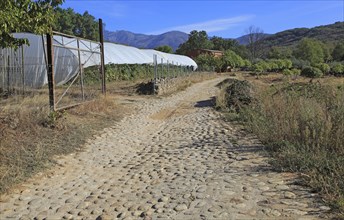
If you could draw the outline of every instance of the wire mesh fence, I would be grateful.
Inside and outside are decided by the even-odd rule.
[[[55,34],[53,37],[54,56],[59,55],[58,59],[55,59],[54,67],[55,107],[57,110],[80,104],[80,103],[92,100],[100,96],[102,92],[101,77],[101,45],[100,43],[78,38],[68,36],[60,34]]]
[[[152,62],[136,64],[132,63],[124,64],[117,64],[109,63],[102,67],[102,56],[101,43],[75,37],[55,32],[51,38],[51,51],[48,47],[48,38],[44,35],[25,34],[21,36],[29,39],[30,45],[25,45],[15,49],[6,48],[0,50],[0,93],[1,101],[10,97],[14,100],[20,101],[21,97],[34,96],[39,94],[51,99],[51,86],[53,89],[53,102],[54,110],[59,110],[80,104],[95,99],[101,95],[104,89],[102,78],[102,68],[106,73],[104,77],[107,82],[142,79],[152,81],[152,92],[157,84],[173,84],[177,78],[187,77],[213,71],[213,69],[199,69],[195,72],[195,66],[187,66],[182,61],[178,62],[178,55],[169,54],[166,58],[160,53],[158,57],[154,51],[151,58]],[[52,83],[48,87],[49,81],[49,70],[53,72]],[[173,61],[169,60],[168,56],[172,56]],[[53,61],[49,65],[49,58]],[[51,106],[51,102],[46,103]],[[48,57],[49,53],[52,57]]]
[[[24,94],[25,90],[25,79],[23,59],[23,47],[16,50],[7,48],[0,51],[0,92],[2,96],[7,96],[11,94],[20,94],[18,93]]]
[[[56,110],[79,104],[83,102],[92,100],[99,96],[102,92],[100,71],[101,65],[101,56],[100,43],[78,38],[71,36],[66,36],[55,33],[52,38],[53,40],[53,65],[54,104]],[[30,45],[24,45],[16,49],[10,48],[0,49],[0,102],[21,102],[24,97],[41,95],[49,97],[48,79],[47,75],[48,71],[48,59],[47,36],[41,36],[30,34],[24,34],[21,36],[29,39]]]

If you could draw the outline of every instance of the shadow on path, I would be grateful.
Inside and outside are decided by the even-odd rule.
[[[215,104],[215,96],[211,97],[210,99],[206,100],[199,101],[193,106],[195,107],[202,108],[209,107],[213,107]]]

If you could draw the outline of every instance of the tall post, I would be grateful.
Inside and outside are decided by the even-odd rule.
[[[54,82],[54,57],[53,42],[53,38],[51,34],[47,34],[47,54],[48,68],[47,75],[48,79],[49,95],[49,104],[51,111],[55,111],[55,96],[54,91],[55,93]]]
[[[161,72],[160,77],[161,75],[160,80],[160,81],[163,80],[164,71],[163,73],[164,70],[163,65],[163,58],[161,58]]]
[[[169,79],[169,60],[167,60],[167,79]]]
[[[171,77],[175,78],[175,72],[174,65],[174,61],[172,61],[172,67],[171,65],[172,71],[171,75],[174,75]]]
[[[153,56],[154,69],[154,73],[153,88],[153,94],[155,94],[156,90],[157,74],[157,56],[155,53]]]
[[[7,60],[7,91],[9,94],[10,90],[10,72],[11,68],[10,59],[10,55],[8,55]]]
[[[22,60],[21,58],[22,61],[21,66],[22,64],[21,68],[22,76],[22,84],[23,88],[22,86],[23,91],[22,91],[24,96],[25,92],[25,69],[24,54],[24,46],[21,46],[21,50],[22,56],[21,55]]]
[[[105,66],[104,49],[104,41],[103,30],[103,26],[102,19],[99,19],[99,34],[101,46],[101,66],[100,71],[102,82],[102,93],[105,94],[106,94],[106,85],[105,70]]]
[[[78,56],[79,67],[80,77],[80,83],[82,95],[82,99],[84,102],[85,98],[84,86],[83,81],[84,83],[83,76],[83,69],[81,61],[80,46],[79,39],[77,39]]]

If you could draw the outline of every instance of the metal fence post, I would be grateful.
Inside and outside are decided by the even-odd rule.
[[[48,79],[49,95],[49,104],[51,111],[55,111],[55,92],[54,73],[54,55],[53,42],[53,38],[51,34],[47,34],[47,59],[48,63],[47,74]]]
[[[176,77],[179,77],[179,72],[178,74],[179,69],[178,62],[176,62]]]
[[[163,73],[164,70],[163,65],[163,58],[161,58],[161,72],[160,77],[161,75],[160,80],[160,81],[163,80],[164,71]]]
[[[175,78],[174,67],[174,61],[172,61],[171,70],[172,68],[171,72],[172,78]]]
[[[23,95],[25,95],[25,68],[24,53],[24,46],[21,46],[21,51],[22,55],[21,59],[22,57],[22,64],[21,62],[22,68],[21,66],[22,78],[22,83]]]
[[[153,88],[153,94],[157,93],[156,92],[156,88],[157,76],[157,56],[155,53],[153,56],[154,69],[154,73]]]
[[[167,79],[169,79],[169,60],[167,60]]]
[[[101,46],[101,66],[100,71],[102,82],[102,93],[105,94],[106,94],[106,83],[105,70],[105,66],[104,49],[104,41],[103,30],[103,26],[102,19],[99,19],[99,34]]]
[[[83,78],[83,72],[81,60],[80,50],[80,46],[79,39],[77,39],[78,56],[79,67],[80,75],[80,82],[81,86],[82,98],[83,102],[85,99],[84,87]]]

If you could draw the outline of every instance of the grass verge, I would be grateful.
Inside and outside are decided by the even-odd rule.
[[[232,81],[222,88],[217,101],[218,108],[226,111],[232,120],[239,120],[265,144],[272,156],[271,164],[280,171],[287,171],[300,172],[309,186],[321,193],[329,204],[343,217],[344,209],[344,125],[344,84],[342,78],[329,78],[316,82],[309,82],[302,78],[295,81],[277,80],[280,76],[276,75],[274,83],[266,78],[259,79],[243,78],[250,81],[250,85],[254,87],[254,94],[250,88],[240,90],[248,97],[253,96],[252,102],[247,103],[239,101],[240,105],[236,104],[233,109],[231,92],[235,91],[233,84],[242,84],[242,80]]]
[[[110,94],[106,97],[100,97],[94,101],[89,102],[64,112],[53,113],[49,113],[48,101],[46,95],[35,95],[37,96],[25,98],[19,102],[7,103],[1,107],[0,116],[0,194],[5,193],[16,184],[45,169],[54,164],[54,156],[66,154],[80,150],[87,139],[92,137],[96,132],[106,127],[110,126],[121,118],[126,110],[116,104],[114,99]]]

